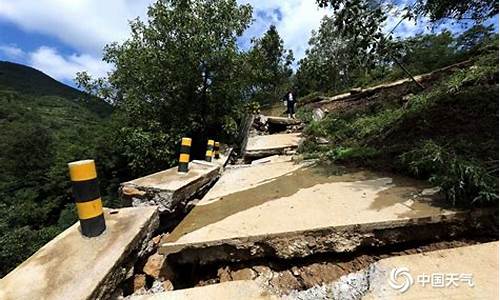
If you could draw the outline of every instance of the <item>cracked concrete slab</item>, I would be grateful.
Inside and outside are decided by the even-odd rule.
[[[349,252],[363,246],[383,245],[416,240],[450,236],[469,229],[469,223],[475,221],[470,212],[444,209],[430,196],[421,196],[421,192],[428,187],[425,183],[411,179],[359,170],[354,170],[339,174],[330,167],[299,165],[283,162],[236,169],[205,197],[204,201],[200,201],[170,235],[161,241],[160,253],[174,255],[177,262],[189,262],[196,261],[203,263],[218,260],[236,261],[265,256],[274,256],[283,258],[300,257],[323,252]]]
[[[189,163],[189,173],[179,173],[175,167],[121,184],[120,193],[121,197],[135,207],[148,206],[158,206],[160,213],[165,214],[171,213],[184,208],[188,201],[206,187],[212,183],[219,177],[221,168],[227,161],[227,155],[211,163],[195,160]]]
[[[319,285],[303,291],[294,291],[283,298],[288,300],[309,299],[340,299],[353,300],[360,299],[369,300],[382,299],[386,300],[399,299],[411,300],[428,299],[498,299],[499,295],[498,286],[498,242],[491,242],[482,244],[439,250],[418,254],[398,256],[383,259],[371,265],[366,269],[343,276],[338,281],[324,285]],[[432,279],[434,275],[436,279]]]
[[[277,134],[257,136],[252,137],[248,138],[248,140],[244,154],[244,158],[257,158],[274,155],[284,154],[288,150],[292,150],[297,148],[301,140],[301,133],[291,133],[289,134]]]
[[[254,159],[251,163],[251,165],[263,164],[268,163],[282,162],[287,161],[291,161],[293,160],[293,156],[279,155],[275,155],[271,156],[255,160]]]
[[[369,285],[370,289],[362,298],[367,300],[376,299],[410,299],[498,299],[499,295],[498,276],[499,263],[498,258],[498,242],[492,242],[477,245],[441,250],[419,254],[387,258],[375,263],[373,267]],[[401,290],[390,286],[392,272],[393,286],[400,285]],[[393,270],[401,270],[398,276]],[[405,283],[409,283],[406,289]]]
[[[217,200],[226,195],[229,195],[241,191],[256,187],[276,178],[287,174],[304,166],[313,162],[294,163],[291,156],[278,156],[270,158],[270,162],[253,165],[237,165],[231,168],[226,169],[224,173],[218,181],[202,199],[198,204],[201,205],[209,203],[212,200]]]
[[[159,222],[158,213],[155,207],[125,208],[117,210],[105,210],[106,230],[103,234],[95,238],[87,238],[81,235],[78,222],[53,239],[15,269],[0,280],[0,299],[6,300],[33,299],[108,299],[117,286],[125,277],[127,273],[132,267],[133,255],[145,250],[148,241],[151,237]]]
[[[254,300],[252,299],[261,300],[275,300],[279,299],[277,296],[273,295],[257,283],[258,282],[247,280],[243,280],[239,281],[233,281],[199,287],[192,288],[160,293],[151,295],[135,296],[130,299],[133,300],[178,300],[196,300],[203,299],[208,300],[231,299]]]
[[[301,120],[292,118],[281,117],[273,116],[261,116],[269,123],[283,125],[296,125],[301,124]]]

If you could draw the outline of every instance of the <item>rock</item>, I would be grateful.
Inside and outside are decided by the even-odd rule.
[[[231,276],[233,280],[251,280],[255,278],[256,276],[256,272],[249,268],[244,268],[246,269],[241,269],[231,273]]]
[[[133,283],[133,289],[134,293],[140,290],[141,289],[145,288],[146,284],[146,275],[144,274],[137,274],[134,276]]]
[[[221,267],[223,268],[219,268],[217,274],[220,282],[224,282],[231,281],[232,279],[230,273],[229,267]]]
[[[361,93],[363,91],[362,88],[352,88],[350,91],[350,92],[352,95]]]
[[[295,276],[299,276],[300,274],[300,270],[297,266],[293,266],[291,269],[292,274]]]
[[[156,279],[160,277],[162,267],[163,267],[165,261],[165,257],[164,256],[157,253],[155,253],[149,257],[146,263],[143,268],[143,272],[148,275]]]
[[[317,137],[316,139],[316,143],[319,145],[325,145],[330,143],[329,140],[323,137]]]
[[[137,196],[141,197],[145,195],[146,193],[145,191],[141,191],[138,189],[133,187],[125,186],[122,189],[122,191],[123,195],[130,196]]]
[[[433,196],[437,194],[441,191],[441,188],[439,187],[434,187],[432,188],[424,189],[420,194],[423,196]]]
[[[318,121],[322,120],[325,116],[325,112],[320,108],[315,108],[313,111],[313,115],[312,117],[314,121]]]
[[[409,102],[407,101],[411,100],[412,97],[414,97],[414,94],[410,93],[411,94],[404,95],[402,98],[403,102]]]
[[[293,290],[297,290],[301,288],[301,285],[297,278],[289,271],[285,271],[275,275],[269,282],[270,285],[281,292],[283,292]]]
[[[152,285],[148,292],[148,293],[153,294],[164,292],[165,292],[164,285],[163,287],[163,282],[158,280],[155,280]]]
[[[163,285],[163,289],[166,291],[170,291],[174,290],[174,287],[171,281],[170,280],[166,280],[161,284]]]
[[[164,235],[165,234],[162,234],[158,235],[152,238],[152,240],[151,240],[154,245],[158,245],[163,237]],[[165,235],[167,235],[166,233]]]
[[[331,263],[325,264],[317,263],[304,267],[300,275],[302,281],[306,287],[310,288],[316,285],[320,285],[326,283],[332,282],[338,279],[342,276],[343,272],[341,268],[334,264],[329,264]]]
[[[157,251],[158,249],[159,244],[161,240],[164,235],[161,234],[154,237],[147,242],[147,246],[142,250],[139,256],[142,258],[147,256],[148,255]]]
[[[147,289],[144,287],[140,289],[139,289],[133,293],[134,296],[143,295],[147,295],[148,293]]]
[[[273,272],[269,267],[265,266],[254,266],[253,269],[258,275],[256,276],[266,281],[268,281],[272,279],[273,277]]]

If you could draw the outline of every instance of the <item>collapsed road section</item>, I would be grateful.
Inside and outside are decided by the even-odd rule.
[[[161,215],[164,216],[172,215],[184,210],[189,201],[196,197],[204,194],[208,189],[219,177],[228,162],[233,149],[225,147],[224,153],[221,153],[219,159],[214,159],[210,162],[196,160],[189,162],[189,171],[185,173],[178,172],[177,167],[175,167],[121,184],[120,193],[125,205],[137,207],[146,206],[157,206]]]
[[[339,169],[332,175],[332,166],[326,167],[308,162],[297,163],[286,161],[231,169],[193,209],[171,233],[162,239],[159,252],[170,257],[177,263],[193,263],[204,264],[216,261],[238,261],[264,257],[275,257],[286,259],[328,252],[342,253],[354,251],[360,247],[381,246],[413,241],[439,239],[461,234],[481,226],[482,211],[463,211],[447,208],[437,198],[437,191],[419,181],[387,174],[381,174],[360,170]]]
[[[256,159],[273,155],[280,155],[293,153],[293,151],[297,149],[299,144],[301,140],[301,133],[291,133],[287,134],[278,134],[249,137],[244,153],[244,157],[246,161],[251,161],[252,159]]]

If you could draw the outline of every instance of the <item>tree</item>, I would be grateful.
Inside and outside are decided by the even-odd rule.
[[[457,61],[457,51],[454,37],[450,32],[446,30],[438,34],[431,34],[419,35],[395,42],[399,44],[398,51],[393,55],[413,74],[419,74],[432,71],[432,70],[449,65]],[[399,74],[395,77],[405,76],[400,69],[396,69],[394,73]]]
[[[496,36],[493,25],[486,26],[480,25],[474,25],[459,36],[458,36],[456,41],[458,49],[463,52],[474,52],[478,50],[478,49],[492,41]]]
[[[371,22],[370,18],[363,18],[363,16],[371,13],[374,17],[372,19],[385,18],[385,11],[389,11],[393,7],[400,7],[403,5],[400,1],[392,0],[384,0],[380,1],[370,0],[316,0],[320,7],[328,7],[332,8],[336,17],[336,25],[340,31],[350,35],[359,36],[363,43],[370,43],[369,49],[375,51],[386,52],[386,55],[394,61],[394,56],[389,52],[392,38],[392,30],[387,37],[381,34],[381,26],[382,22]],[[456,22],[467,21],[472,21],[479,24],[485,20],[498,14],[498,0],[478,0],[466,1],[444,0],[417,0],[402,9],[404,13],[402,19],[412,19],[416,20],[421,17],[426,17],[435,24],[445,20],[451,19]]]
[[[277,100],[290,88],[293,71],[291,67],[294,59],[292,50],[285,50],[284,43],[279,34],[275,26],[271,25],[261,38],[252,40],[253,46],[246,56],[247,66],[248,70],[246,72],[247,80],[247,89],[249,89],[249,96],[250,100],[256,101],[263,105],[268,105]]]
[[[445,0],[417,0],[415,7],[413,12],[415,16],[428,16],[432,22],[437,22],[442,20],[451,18],[457,21],[472,20],[479,23],[498,14],[499,1],[495,0],[471,0],[467,1]],[[409,12],[412,13],[411,9]]]
[[[452,19],[456,21],[471,20],[479,23],[498,14],[499,4],[498,0],[473,0],[467,1],[445,0],[417,0],[405,8],[408,17],[416,18],[421,17],[427,17],[433,22],[438,22],[447,19]],[[356,14],[356,5],[360,0],[316,0],[319,6],[324,7],[330,6],[335,11],[344,11],[347,18]],[[381,7],[388,5],[401,5],[401,1],[391,0],[383,0],[376,3]]]
[[[366,76],[379,58],[379,40],[383,38],[380,24],[385,20],[385,16],[377,9],[373,10],[370,1],[360,0],[355,2],[356,7],[355,14],[348,16],[349,10],[339,9],[339,15],[323,18],[318,32],[313,32],[305,58],[299,62],[300,66],[297,75],[297,80],[302,89],[309,92],[314,91],[340,91],[351,86],[357,78]]]
[[[104,83],[98,88],[87,79],[84,73],[78,77],[88,80],[79,83],[92,87],[94,92],[106,89],[101,95],[109,95],[121,115],[120,131],[117,146],[121,147],[132,170],[136,175],[174,164],[176,156],[177,143],[182,136],[198,137],[194,141],[205,146],[207,136],[216,137],[225,136],[230,137],[236,133],[236,126],[240,112],[242,91],[239,66],[242,58],[238,50],[236,40],[248,26],[251,20],[252,11],[250,5],[238,5],[236,0],[166,0],[153,3],[149,8],[147,23],[137,19],[131,22],[131,36],[122,44],[115,43],[105,46],[104,61],[113,64],[115,68]]]

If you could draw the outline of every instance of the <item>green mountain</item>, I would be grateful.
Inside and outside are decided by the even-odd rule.
[[[0,170],[0,215],[0,277],[25,259],[40,247],[76,220],[71,192],[71,186],[68,176],[67,163],[72,161],[93,158],[99,162],[104,161],[99,156],[106,141],[105,134],[108,131],[112,107],[105,102],[61,83],[41,72],[29,67],[8,62],[0,62]],[[103,174],[100,184],[108,184],[105,179]]]
[[[33,68],[23,65],[0,60],[0,90],[5,91],[12,91],[33,96],[56,96],[63,99],[72,101],[79,105],[88,109],[98,115],[102,117],[108,116],[111,112],[111,106],[105,102],[64,84],[54,79],[42,72]]]

